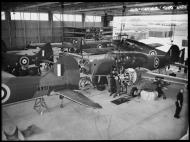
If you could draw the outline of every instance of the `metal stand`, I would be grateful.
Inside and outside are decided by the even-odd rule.
[[[60,108],[63,108],[63,98],[65,97],[60,95],[59,97],[61,100]]]
[[[3,133],[3,139],[1,140],[15,141],[25,140],[24,136],[23,135],[18,128],[17,126],[13,134],[8,134],[5,130]]]
[[[39,98],[38,97],[35,101],[34,107],[33,107],[36,111],[42,115],[44,113],[42,112],[48,111],[48,108],[43,97]]]

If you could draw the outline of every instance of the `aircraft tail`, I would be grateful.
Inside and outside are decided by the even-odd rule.
[[[77,89],[79,88],[79,84],[80,76],[79,67],[77,62],[72,56],[68,55],[64,55],[60,56],[57,62],[56,64],[55,62],[53,69],[53,73],[58,77],[61,82],[61,84],[64,84],[67,89]]]
[[[166,56],[169,56],[170,58],[170,62],[178,62],[180,58],[180,56],[179,58],[180,52],[179,47],[176,45],[172,45],[169,50],[166,54]]]
[[[185,53],[185,49],[184,47],[181,51],[180,49],[179,59],[179,63],[183,64],[184,62]]]
[[[71,56],[67,55],[63,55],[62,57],[61,55],[56,64],[55,62],[53,70],[54,75],[52,76],[51,72],[50,71],[47,75],[48,77],[45,76],[43,77],[44,81],[48,78],[56,87],[53,89],[55,93],[72,101],[79,104],[94,108],[98,108],[99,109],[103,107],[97,103],[96,103],[81,93],[77,91],[75,91],[79,89],[79,85],[80,75],[78,64],[76,60]],[[43,83],[43,80],[42,81]]]
[[[40,52],[38,54],[41,59],[42,60],[46,60],[53,61],[53,52],[52,47],[50,43],[46,43],[45,45],[41,47]]]

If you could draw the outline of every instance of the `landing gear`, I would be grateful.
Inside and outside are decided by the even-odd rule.
[[[64,96],[60,95],[59,97],[61,100],[60,108],[63,108],[63,102]]]
[[[138,94],[137,95],[138,91],[137,87],[133,87],[130,92],[130,95],[133,97],[137,96]]]
[[[40,114],[42,115],[43,113],[44,112],[48,110],[48,108],[43,97],[39,97],[41,98],[37,98],[35,101],[34,108],[33,106],[34,110],[35,110]]]
[[[12,130],[8,130],[8,132],[4,131],[2,131],[2,135],[3,133],[2,137],[3,135],[2,140],[15,141],[25,140],[25,139],[22,133],[18,128],[19,127],[15,127],[13,128],[9,128],[13,130],[11,131]]]

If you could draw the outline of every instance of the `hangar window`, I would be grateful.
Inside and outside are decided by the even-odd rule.
[[[35,20],[44,21],[48,21],[48,13],[37,13],[23,12],[11,12],[11,20]]]
[[[39,13],[39,20],[42,21],[48,21],[48,13]]]
[[[63,21],[74,21],[74,15],[63,14]]]
[[[11,12],[11,20],[23,20],[23,16],[21,15],[24,15],[20,12]]]
[[[78,15],[64,14],[53,14],[53,21],[69,21],[82,22],[82,15]]]
[[[85,16],[85,22],[101,22],[101,16],[91,16],[87,15],[89,16]]]
[[[1,20],[5,20],[5,12],[1,12]]]
[[[53,14],[53,21],[63,21],[62,18],[61,14]]]

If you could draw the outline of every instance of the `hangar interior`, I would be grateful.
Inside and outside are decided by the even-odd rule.
[[[118,140],[168,140],[189,139],[188,102],[188,12],[188,2],[1,2],[1,36],[2,58],[2,117],[2,140]],[[182,104],[177,105],[176,96],[181,88],[183,91]],[[159,82],[161,85],[161,98],[159,95]],[[174,117],[177,112],[179,110],[180,116]]]

